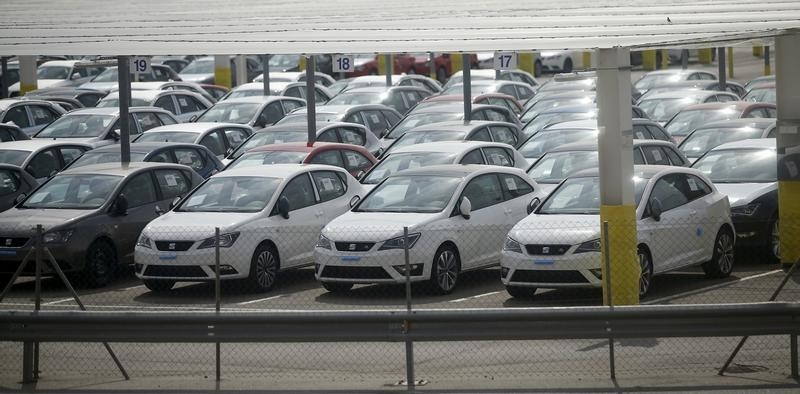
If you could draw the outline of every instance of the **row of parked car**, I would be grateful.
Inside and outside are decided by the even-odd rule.
[[[513,296],[530,296],[536,287],[600,286],[601,275],[599,249],[599,182],[597,170],[596,78],[590,74],[563,75],[543,85],[523,71],[504,71],[497,80],[493,73],[474,72],[471,120],[464,122],[462,84],[456,75],[444,87],[424,76],[397,76],[394,87],[385,87],[385,77],[359,77],[341,82],[332,104],[317,105],[317,143],[308,145],[305,100],[297,97],[266,95],[234,90],[191,120],[180,124],[175,112],[148,106],[131,108],[131,164],[121,168],[118,141],[119,112],[112,102],[99,108],[74,110],[60,115],[26,141],[23,129],[3,126],[17,137],[0,144],[0,178],[0,198],[13,195],[0,218],[0,258],[5,276],[14,270],[32,247],[31,224],[43,224],[46,230],[44,240],[65,270],[81,273],[92,287],[109,284],[117,267],[134,263],[136,273],[152,291],[166,291],[179,281],[200,281],[214,278],[214,227],[220,228],[221,278],[241,279],[258,291],[272,289],[280,271],[314,264],[317,279],[330,291],[345,291],[357,283],[426,281],[441,294],[454,290],[461,272],[501,264],[503,283]],[[646,295],[653,275],[688,265],[701,264],[710,276],[725,276],[732,271],[735,241],[764,248],[777,257],[776,172],[774,139],[767,138],[774,128],[774,116],[775,104],[738,102],[687,104],[662,125],[644,108],[632,106],[641,294]],[[413,263],[407,269],[402,258],[407,246]],[[692,73],[675,71],[678,79]],[[386,105],[403,103],[408,109]]]

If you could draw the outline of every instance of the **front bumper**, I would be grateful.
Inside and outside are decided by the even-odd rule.
[[[599,252],[594,252],[575,254],[570,253],[554,256],[535,256],[522,253],[503,251],[501,262],[501,280],[504,285],[509,286],[553,288],[598,288],[602,286],[602,280],[589,270],[599,270],[601,261]]]
[[[215,279],[215,248],[201,249],[190,249],[186,251],[163,251],[137,246],[134,253],[135,271],[136,276],[141,279],[163,279],[183,281],[205,281]],[[231,279],[239,279],[248,277],[250,268],[251,253],[234,246],[230,248],[220,248],[220,279],[226,280]]]
[[[759,247],[769,245],[770,241],[771,233],[770,223],[768,219],[755,217],[739,216],[731,216],[737,236],[736,242],[736,246],[749,247]]]
[[[20,247],[0,247],[0,273],[12,273],[16,271],[28,253],[32,252],[21,274],[28,275],[35,274],[35,264],[36,258],[34,248],[32,237],[27,243]],[[56,260],[63,272],[75,272],[83,269],[85,262],[85,249],[73,247],[68,247],[69,244],[45,244],[44,246],[48,249]],[[41,257],[43,265],[41,266],[43,275],[49,275],[56,273],[51,267],[49,257],[43,253]]]
[[[320,248],[316,248],[314,252],[315,268],[315,277],[318,281],[331,282],[364,284],[379,283],[405,283],[406,279],[403,268],[399,270],[394,267],[405,267],[404,249],[397,249],[380,251],[376,250],[364,252],[345,252]],[[414,282],[426,280],[430,277],[433,256],[423,252],[422,248],[413,248],[409,249],[409,260],[412,267],[410,280]]]

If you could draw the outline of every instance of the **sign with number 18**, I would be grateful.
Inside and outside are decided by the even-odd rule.
[[[353,55],[333,55],[333,59],[332,72],[352,72],[354,68],[353,61]]]

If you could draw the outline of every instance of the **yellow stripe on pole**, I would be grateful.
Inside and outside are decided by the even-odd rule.
[[[771,69],[771,65],[765,62],[764,67],[763,75],[766,76],[772,75]]]
[[[660,68],[663,69],[667,69],[669,66],[669,57],[668,50],[666,49],[661,49],[661,61]]]
[[[451,53],[450,55],[451,75],[456,72],[462,70],[463,60],[463,55],[460,53]]]
[[[607,303],[608,292],[611,291],[613,305],[639,305],[639,283],[641,272],[637,256],[637,238],[635,206],[631,205],[622,205],[618,206],[602,205],[600,209],[601,227],[603,222],[608,222],[608,232],[607,237],[610,244],[606,245],[606,233],[601,233],[601,254],[603,285],[603,301]],[[608,249],[610,271],[610,289],[606,284],[607,274],[605,261],[606,249]]]
[[[780,255],[783,264],[790,264],[796,261],[800,256],[800,181],[778,181],[778,188],[779,213]]]
[[[306,67],[306,57],[302,55],[299,57],[298,66],[298,71],[303,72],[305,71]]]
[[[386,57],[382,54],[378,54],[377,57],[378,70],[378,74],[383,75],[385,75],[387,67],[385,59]]]
[[[592,68],[592,52],[590,51],[584,51],[582,54],[582,66],[584,69],[588,69]]]
[[[535,65],[534,54],[530,52],[518,53],[518,68],[524,71],[526,71],[533,75],[535,74]]]
[[[727,78],[734,78],[734,57],[733,48],[728,46],[727,50],[727,54],[726,58],[728,71],[727,74]]]
[[[712,64],[713,60],[712,59],[713,57],[711,48],[704,48],[702,49],[698,49],[698,61],[702,64]]]
[[[753,46],[752,49],[752,53],[754,57],[756,57],[761,58],[763,55],[763,46]]]
[[[651,71],[656,69],[656,50],[643,50],[642,53],[642,65],[644,70]]]
[[[232,78],[231,69],[228,67],[215,67],[215,84],[221,86],[230,88],[232,85]]]
[[[20,83],[20,87],[19,94],[21,96],[25,95],[28,91],[29,92],[39,89],[36,83],[30,84],[27,83],[25,84]]]

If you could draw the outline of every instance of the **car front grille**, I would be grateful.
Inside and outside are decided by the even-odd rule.
[[[350,267],[330,266],[326,266],[322,272],[321,277],[326,278],[355,279],[391,279],[391,277],[382,267]]]
[[[195,241],[155,241],[156,248],[160,251],[185,251],[191,248]]]
[[[511,279],[512,282],[532,283],[588,283],[587,279],[578,271],[570,270],[516,270]]]
[[[201,267],[197,266],[186,266],[164,265],[148,265],[143,276],[160,277],[169,277],[192,278],[206,278],[208,277]]]
[[[335,242],[336,248],[338,251],[353,252],[365,252],[370,250],[375,244],[374,242]]]
[[[25,246],[28,242],[30,238],[24,237],[0,237],[0,248],[7,247],[17,248]]]
[[[562,255],[566,253],[570,247],[570,245],[554,244],[529,244],[524,246],[528,254],[533,255]]]

